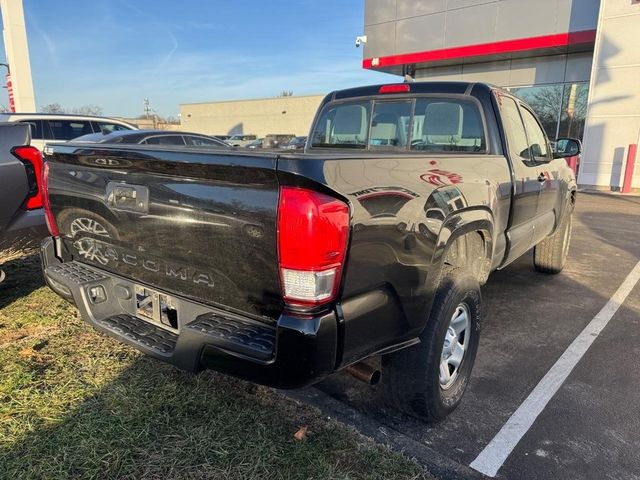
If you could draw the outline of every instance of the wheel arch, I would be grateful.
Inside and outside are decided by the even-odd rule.
[[[447,264],[456,267],[468,266],[471,261],[470,269],[476,276],[481,284],[485,283],[490,273],[493,250],[494,227],[493,216],[489,210],[483,208],[463,211],[457,213],[445,221],[438,237],[432,261],[432,265],[437,265],[440,273]]]

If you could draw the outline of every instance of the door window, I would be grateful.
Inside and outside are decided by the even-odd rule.
[[[563,85],[545,85],[543,86],[515,87],[510,89],[511,92],[521,98],[531,107],[538,117],[546,133],[549,138],[555,138],[557,130],[563,95]]]
[[[549,154],[550,153],[546,137],[540,125],[532,113],[527,108],[521,108],[522,115],[524,122],[531,154],[534,160],[539,160],[543,161],[550,159]]]
[[[30,125],[31,134],[31,138],[36,140],[40,140],[44,139],[43,131],[42,126],[42,120],[25,120],[18,123],[26,123]]]
[[[213,139],[209,139],[204,137],[184,135],[184,139],[186,140],[187,145],[192,146],[204,146],[211,147],[228,148],[228,144]]]
[[[131,129],[123,125],[113,123],[103,122],[94,122],[94,128],[96,132],[100,132],[106,135],[116,131],[131,130]]]
[[[516,103],[513,99],[499,94],[498,99],[501,109],[502,119],[507,139],[509,149],[511,153],[518,156],[524,161],[530,160],[530,155],[529,146],[523,122]]]
[[[71,140],[80,136],[93,133],[93,130],[89,121],[65,120],[45,120],[43,123],[48,125],[50,129],[50,134],[51,138],[46,139],[61,140],[66,141]]]

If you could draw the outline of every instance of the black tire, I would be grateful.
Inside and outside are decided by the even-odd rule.
[[[397,409],[431,423],[442,420],[454,410],[460,403],[470,378],[479,342],[481,309],[481,296],[478,280],[471,273],[458,269],[452,269],[445,272],[436,295],[430,316],[425,329],[420,336],[421,343],[382,357],[383,372],[382,378],[387,390],[387,396]],[[455,377],[452,377],[452,383],[442,386],[440,376],[440,365],[443,358],[444,343],[452,318],[462,303],[468,308],[468,343]]]
[[[536,270],[543,273],[556,274],[561,272],[566,264],[572,232],[572,224],[573,212],[568,212],[562,222],[554,233],[538,244],[534,248],[534,265]]]

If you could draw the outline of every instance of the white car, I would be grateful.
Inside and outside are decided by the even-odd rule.
[[[225,140],[225,142],[231,146],[236,147],[244,147],[258,139],[256,135],[250,135],[236,134]]]
[[[63,143],[83,135],[102,132],[106,134],[122,130],[138,130],[135,126],[119,120],[103,117],[66,114],[28,113],[0,113],[0,122],[10,122],[27,123],[31,125],[31,145],[36,147],[42,151],[45,144]]]

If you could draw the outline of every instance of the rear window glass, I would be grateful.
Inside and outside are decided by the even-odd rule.
[[[173,135],[168,135],[164,136],[160,136],[152,137],[148,138],[142,143],[152,145],[186,145],[182,137],[183,136]]]
[[[42,128],[42,120],[26,120],[19,123],[26,123],[30,125],[31,133],[31,138],[34,139],[40,140],[44,139]]]
[[[423,97],[415,99],[380,100],[330,104],[323,109],[315,126],[310,146],[318,148],[351,148],[377,150],[382,149],[438,153],[460,152],[471,153],[487,153],[483,120],[478,107],[473,101],[460,98],[445,98]]]
[[[400,148],[405,149],[409,141],[409,130],[412,106],[412,101],[384,101],[375,103],[374,108],[370,136],[370,146],[376,148]]]
[[[481,117],[476,105],[469,101],[449,99],[431,99],[419,99],[416,103],[413,124],[413,131],[411,145],[411,149],[438,153],[449,152],[486,152],[484,129]]]
[[[350,103],[335,105],[324,109],[316,125],[312,141],[312,147],[333,148],[349,148],[362,149],[366,148],[367,142],[370,111],[370,102],[362,103]]]
[[[212,139],[204,138],[205,137],[191,136],[185,135],[184,138],[189,146],[212,146],[217,147],[228,148],[228,145],[223,142]]]
[[[48,120],[44,123],[48,123],[53,140],[70,140],[93,132],[90,122],[86,121],[60,120]]]

